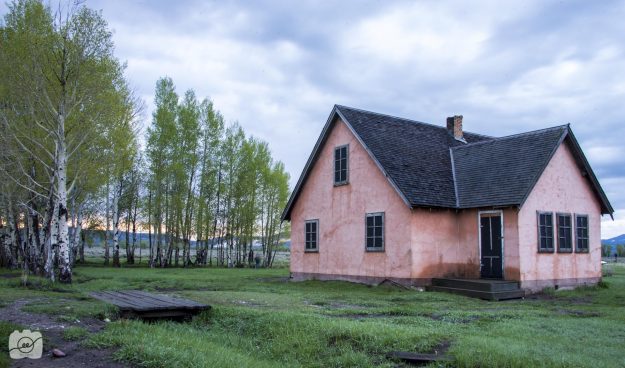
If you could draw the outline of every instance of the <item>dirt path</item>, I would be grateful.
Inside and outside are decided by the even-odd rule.
[[[26,304],[47,302],[45,299],[31,299],[27,300],[19,300],[5,307],[0,309],[0,320],[9,321],[20,325],[33,331],[38,330],[42,333],[44,339],[43,356],[39,359],[29,359],[13,360],[11,367],[53,367],[74,368],[78,367],[101,368],[120,368],[129,366],[113,361],[113,351],[109,349],[105,350],[91,349],[80,346],[80,341],[66,341],[62,336],[65,329],[72,326],[83,327],[91,333],[96,333],[104,327],[105,323],[96,319],[90,318],[82,319],[78,322],[59,322],[49,315],[25,312],[21,310]],[[61,349],[67,356],[62,358],[53,358],[52,353],[53,348]]]

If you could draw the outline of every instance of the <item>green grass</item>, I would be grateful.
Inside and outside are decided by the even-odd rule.
[[[87,338],[89,334],[88,330],[82,327],[74,326],[68,328],[63,331],[63,338],[68,341],[76,341],[81,340]]]
[[[5,368],[10,366],[11,360],[9,357],[8,344],[9,337],[11,333],[15,330],[24,330],[21,326],[8,322],[0,321],[0,340],[3,344],[0,344],[0,368]]]
[[[27,306],[28,311],[54,314],[57,318],[70,320],[89,317],[114,319],[102,332],[88,339],[88,346],[117,348],[116,357],[142,367],[348,367],[397,366],[397,362],[388,360],[385,355],[392,350],[431,352],[440,345],[451,343],[452,367],[625,367],[625,267],[613,267],[614,276],[605,278],[601,287],[588,287],[570,291],[549,291],[545,297],[501,302],[488,302],[449,294],[411,291],[385,286],[376,287],[340,282],[285,282],[289,270],[217,269],[153,269],[130,267],[120,270],[90,265],[76,268],[74,284],[67,286],[51,285],[30,277],[30,287],[21,287],[21,278],[0,278],[0,300],[6,303],[21,298],[45,298],[46,303],[34,303]],[[172,293],[212,305],[213,309],[197,317],[190,323],[161,322],[153,323],[119,320],[110,306],[87,297],[91,290],[139,289]],[[63,336],[67,339],[83,339],[88,331],[70,328]]]

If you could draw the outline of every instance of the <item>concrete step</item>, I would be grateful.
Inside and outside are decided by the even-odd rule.
[[[431,285],[435,286],[459,289],[466,289],[480,291],[493,292],[514,291],[519,289],[519,283],[515,281],[480,279],[465,279],[443,278],[434,278]]]
[[[501,300],[522,298],[525,296],[525,292],[521,289],[500,291],[487,291],[471,289],[460,288],[456,288],[432,285],[432,286],[427,287],[427,291],[432,291],[445,292],[464,295],[470,297],[482,299],[487,300],[494,300],[498,301]]]

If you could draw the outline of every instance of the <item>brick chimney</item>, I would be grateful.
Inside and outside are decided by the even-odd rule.
[[[455,139],[459,140],[463,140],[463,133],[462,124],[463,116],[461,115],[455,115],[455,116],[447,118],[447,129],[450,135],[451,134]]]

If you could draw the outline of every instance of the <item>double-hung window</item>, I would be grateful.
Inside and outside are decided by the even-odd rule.
[[[343,185],[348,183],[348,163],[349,145],[344,145],[335,148],[334,155],[334,185]]]
[[[589,251],[589,230],[588,215],[575,215],[575,219],[576,225],[575,223],[576,245],[576,252],[584,253]]]
[[[319,220],[306,220],[305,223],[305,252],[318,252],[318,246]]]
[[[557,216],[558,240],[558,252],[572,252],[572,219],[570,214],[559,213]]]
[[[538,252],[553,252],[554,248],[553,220],[553,214],[550,212],[538,212]]]
[[[383,211],[378,213],[370,213],[366,214],[366,251],[384,251],[384,215]]]

